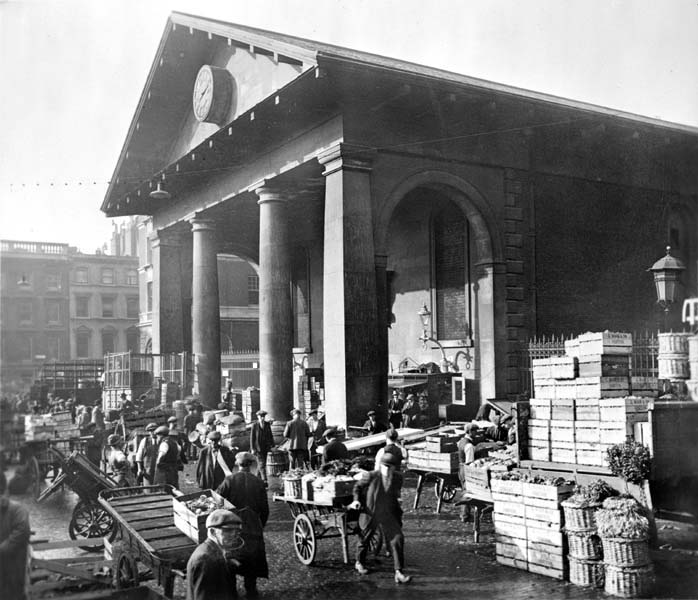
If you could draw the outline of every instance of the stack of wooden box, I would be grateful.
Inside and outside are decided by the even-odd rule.
[[[257,411],[260,410],[260,392],[258,388],[250,387],[242,391],[242,410],[246,421],[249,422],[255,420]]]
[[[63,411],[52,414],[52,418],[55,423],[54,431],[57,438],[65,439],[76,438],[80,437],[80,429],[73,423],[72,416],[70,411]]]
[[[648,397],[631,398],[630,357],[632,350],[632,336],[625,333],[602,332],[584,334],[565,343],[567,356],[533,360],[535,398],[530,401],[529,440],[529,455],[531,459],[594,466],[604,466],[607,446],[624,442],[628,436],[635,437],[636,423],[647,420]],[[640,390],[656,389],[656,381],[649,378],[636,378],[635,384]]]
[[[41,441],[51,439],[54,437],[55,423],[51,415],[26,415],[24,427],[25,439],[28,441]]]
[[[497,561],[503,564],[560,579],[566,578],[567,572],[566,547],[563,531],[563,519],[560,503],[573,492],[573,485],[567,484],[558,486],[492,478],[491,483],[494,511],[496,554]]]

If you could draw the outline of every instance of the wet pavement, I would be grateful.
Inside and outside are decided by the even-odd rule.
[[[296,557],[292,542],[293,520],[288,507],[284,503],[270,501],[271,515],[264,533],[271,578],[258,580],[261,598],[281,598],[285,600],[334,599],[444,599],[507,598],[517,600],[541,598],[583,599],[608,598],[602,591],[586,588],[497,564],[495,560],[492,525],[488,519],[483,523],[480,543],[473,543],[472,525],[461,523],[457,507],[445,504],[440,515],[434,515],[435,496],[429,488],[423,491],[421,505],[417,510],[412,510],[416,482],[408,475],[403,493],[406,572],[414,577],[408,585],[394,584],[391,559],[383,557],[379,563],[369,563],[370,574],[362,576],[353,570],[356,537],[350,537],[350,565],[343,564],[340,540],[336,538],[319,540],[316,560],[312,566],[303,566]],[[667,598],[698,598],[698,531],[689,526],[659,521],[660,543],[673,546],[654,553],[658,584],[654,597]],[[28,498],[23,499],[30,512],[31,526],[36,538],[55,540],[68,539],[68,523],[76,498],[70,491],[57,493],[39,506]],[[188,465],[179,485],[185,493],[196,491],[192,465]],[[54,558],[86,553],[73,549],[42,552],[41,558]],[[175,588],[175,599],[185,599],[185,587],[178,578]],[[269,493],[281,493],[281,481],[273,480]],[[241,578],[239,580],[240,597],[244,597]]]

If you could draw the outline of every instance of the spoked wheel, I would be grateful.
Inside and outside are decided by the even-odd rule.
[[[139,575],[136,560],[128,554],[122,553],[116,559],[113,575],[113,581],[115,589],[125,589],[139,586]]]
[[[443,502],[450,503],[454,500],[459,490],[458,486],[452,483],[444,482],[443,487],[441,494],[441,498]],[[434,487],[434,492],[438,500],[439,490],[439,482],[437,482]]]
[[[30,480],[30,485],[29,490],[34,500],[38,500],[42,490],[43,476],[39,462],[36,457],[30,457],[28,465],[28,472]]]
[[[100,505],[93,503],[80,500],[74,509],[69,526],[69,537],[74,540],[81,538],[94,538],[113,537],[115,529],[113,521],[110,515]],[[79,546],[86,551],[99,551],[103,546]]]
[[[293,536],[294,548],[299,559],[302,564],[307,565],[312,564],[315,558],[317,549],[317,543],[313,524],[307,515],[300,513],[295,520],[293,530]]]

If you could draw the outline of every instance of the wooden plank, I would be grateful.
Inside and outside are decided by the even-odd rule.
[[[173,517],[173,512],[167,511],[163,508],[140,512],[128,513],[126,514],[118,513],[124,521],[129,523],[141,521],[149,519],[165,517],[169,515]]]
[[[32,565],[37,568],[45,569],[65,575],[92,582],[103,582],[103,580],[96,577],[91,573],[89,571],[68,566],[55,561],[43,559],[33,558],[32,561]]]
[[[151,519],[147,519],[143,521],[130,521],[132,524],[132,528],[136,531],[143,531],[160,527],[168,527],[174,524],[173,516],[169,515],[168,516],[159,518]]]
[[[191,547],[192,551],[198,545],[177,529],[179,535],[160,540],[156,540],[148,543],[155,551],[163,549],[172,550],[182,548]]]
[[[167,538],[178,537],[182,535],[182,532],[176,527],[172,526],[172,527],[159,528],[140,532],[141,537],[145,540],[148,541],[159,539],[163,539]]]
[[[34,551],[41,551],[67,548],[84,546],[87,547],[94,547],[103,545],[103,538],[81,538],[77,540],[65,540],[35,544],[31,545]]]
[[[116,507],[123,507],[133,505],[141,506],[155,502],[160,502],[164,500],[172,501],[172,496],[163,494],[144,494],[137,497],[126,497],[119,499],[110,500],[110,504]]]
[[[131,505],[123,507],[115,507],[118,512],[122,514],[128,514],[136,512],[145,511],[151,511],[157,509],[172,509],[172,498],[160,501],[156,503],[150,503],[142,506],[136,505]]]

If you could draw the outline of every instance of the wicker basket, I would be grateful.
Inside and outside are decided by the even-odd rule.
[[[299,478],[292,478],[294,479],[286,478],[283,479],[284,491],[284,496],[288,498],[302,498],[302,480],[299,476]]]
[[[599,588],[604,588],[604,563],[600,560],[579,560],[569,556],[569,579],[571,583],[582,586],[589,586]]]
[[[594,560],[603,558],[602,543],[595,529],[579,530],[581,531],[566,529],[570,557],[580,560]]]
[[[624,538],[602,538],[603,552],[604,560],[606,564],[618,567],[641,567],[650,564],[649,549],[647,538],[628,539]]]
[[[650,594],[654,584],[654,574],[651,566],[639,567],[618,567],[606,564],[605,567],[605,582],[604,589],[606,593],[627,598],[642,597]]]
[[[595,513],[597,508],[601,506],[599,504],[582,507],[576,505],[565,501],[561,503],[564,513],[565,525],[568,530],[580,530],[596,529],[596,524]]]

